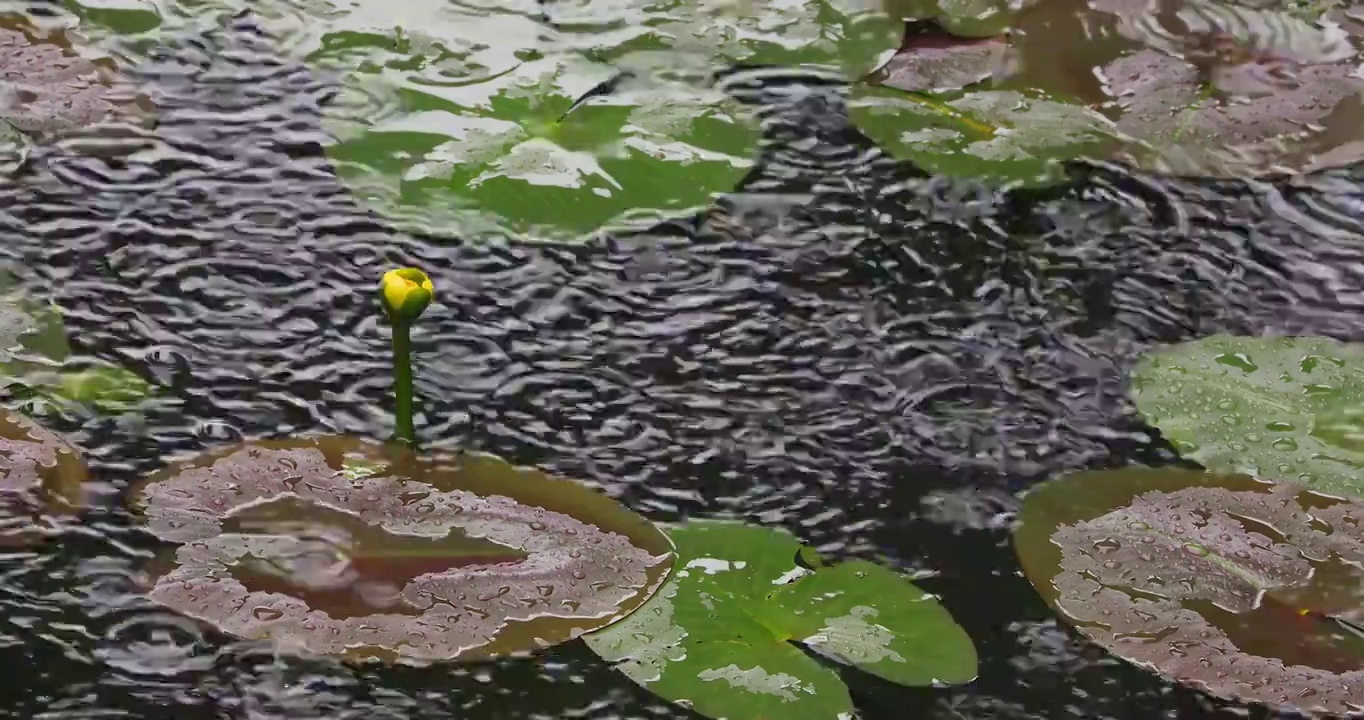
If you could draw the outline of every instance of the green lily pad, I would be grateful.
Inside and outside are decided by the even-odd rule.
[[[591,97],[574,107],[578,98],[617,75],[613,68],[574,58],[553,58],[526,63],[498,78],[464,87],[405,92],[401,115],[330,148],[330,155],[341,162],[343,176],[381,175],[397,183],[399,200],[405,205],[443,205],[466,214],[469,227],[483,227],[494,217],[514,232],[543,238],[564,239],[593,231],[606,224],[682,211],[705,204],[716,193],[731,189],[749,169],[758,134],[737,105],[717,91],[682,84],[623,83],[612,92]]]
[[[840,68],[853,80],[882,65],[899,46],[903,33],[903,23],[886,12],[881,2],[869,0],[811,0],[803,3],[784,0],[629,0],[609,4],[578,0],[537,6],[561,29],[556,43],[611,62],[628,53],[641,50],[661,50],[678,57],[693,58],[712,70],[734,63],[783,66],[812,65]]]
[[[982,91],[962,95],[954,99],[938,99],[920,94],[906,94],[883,88],[866,87],[849,102],[849,114],[856,126],[888,151],[914,162],[931,173],[982,178],[998,181],[1040,181],[1049,178],[1053,161],[1098,154],[1115,143],[1120,134],[1110,120],[1087,108],[1043,98],[1034,98],[1015,91]]]
[[[1027,492],[1013,540],[1025,573],[1046,601],[1082,634],[1120,657],[1217,696],[1297,711],[1338,714],[1359,710],[1357,689],[1364,680],[1364,636],[1360,635],[1364,589],[1364,502],[1326,497],[1296,485],[1266,483],[1244,475],[1218,475],[1178,469],[1127,468],[1122,470],[1080,473],[1041,484]]]
[[[623,621],[583,637],[590,648],[637,683],[671,702],[684,703],[703,716],[728,719],[791,717],[813,720],[834,720],[854,712],[849,694],[835,671],[809,657],[793,643],[892,682],[907,685],[969,682],[977,673],[977,658],[971,640],[939,603],[897,573],[865,560],[823,566],[810,562],[807,549],[785,531],[721,521],[693,521],[668,531],[678,548],[677,570],[660,593]]]
[[[1133,371],[1132,396],[1139,411],[1186,457],[1216,471],[1246,473],[1268,480],[1299,482],[1325,493],[1364,496],[1364,447],[1358,440],[1364,430],[1364,375],[1364,346],[1311,337],[1272,338],[1216,336],[1164,348],[1145,356]]]

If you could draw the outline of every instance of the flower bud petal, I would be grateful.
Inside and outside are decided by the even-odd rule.
[[[428,276],[417,268],[402,268],[385,272],[380,284],[381,297],[391,317],[409,322],[418,318],[434,298],[434,287]]]

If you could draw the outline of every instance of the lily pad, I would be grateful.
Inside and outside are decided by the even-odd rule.
[[[934,597],[919,590],[899,574],[868,561],[852,561],[806,570],[797,558],[804,548],[785,531],[721,521],[692,521],[668,531],[678,548],[678,567],[662,591],[623,622],[583,637],[589,647],[634,681],[669,701],[683,703],[704,716],[730,719],[792,717],[813,720],[835,720],[853,713],[851,698],[835,671],[806,655],[795,642],[838,663],[848,664],[894,683],[912,685],[967,682],[976,676],[977,658],[969,638]]]
[[[78,451],[54,433],[19,415],[0,411],[0,541],[1,546],[26,544],[40,537],[41,533],[34,519],[45,514],[73,514],[84,504],[83,487],[88,478],[88,473]]]
[[[1204,86],[1200,71],[1191,63],[1153,50],[1144,50],[1119,58],[1101,70],[1113,100],[1110,104],[1123,112],[1116,124],[1123,133],[1145,141],[1149,150],[1136,153],[1144,165],[1154,163],[1166,171],[1235,176],[1279,167],[1300,168],[1309,165],[1317,154],[1329,152],[1338,139],[1359,136],[1349,117],[1332,119],[1337,110],[1360,97],[1364,82],[1349,64],[1311,65],[1279,73],[1271,66],[1250,62],[1233,66],[1218,66],[1212,76],[1213,86]]]
[[[153,534],[179,544],[172,567],[156,580],[149,597],[171,608],[244,638],[273,640],[281,646],[320,654],[421,663],[502,655],[546,648],[612,622],[642,604],[664,581],[672,560],[671,543],[655,526],[592,489],[481,455],[425,456],[352,438],[325,437],[306,440],[256,443],[178,465],[149,478],[134,494]]]
[[[854,80],[884,63],[899,45],[904,30],[899,19],[890,17],[879,0],[811,0],[803,3],[784,0],[630,0],[610,4],[583,0],[536,4],[560,30],[557,45],[587,52],[593,57],[613,62],[624,54],[643,49],[662,49],[689,64],[699,61],[713,71],[735,63],[782,66],[813,65],[839,68]]]
[[[481,226],[480,216],[497,218],[513,232],[551,239],[571,238],[636,216],[649,219],[703,205],[716,193],[732,189],[749,169],[759,133],[739,107],[717,90],[695,88],[687,85],[622,82],[610,92],[596,95],[575,106],[577,99],[617,76],[615,69],[583,60],[552,58],[527,63],[494,80],[449,89],[431,88],[406,94],[402,116],[331,147],[329,155],[342,162],[343,176],[377,175],[397,179],[401,201],[407,205],[449,205],[472,216],[466,226]]]
[[[908,96],[885,89],[869,88],[849,102],[849,113],[856,126],[883,147],[933,173],[1001,180],[1041,181],[1048,178],[1052,161],[1099,154],[1115,144],[1120,134],[1109,119],[1085,107],[1031,96],[1015,91],[984,91],[967,94],[955,99],[943,100],[922,96]]]
[[[110,89],[103,77],[103,70],[94,63],[76,55],[65,38],[58,33],[41,39],[27,24],[0,19],[0,118],[20,131],[32,133],[60,132],[91,124],[103,118],[114,106],[105,99]]]
[[[1082,473],[1039,485],[1026,494],[1014,543],[1026,574],[1045,599],[1082,634],[1121,657],[1218,696],[1293,710],[1341,714],[1362,709],[1357,689],[1364,683],[1364,643],[1350,617],[1361,605],[1364,503],[1321,496],[1296,485],[1263,483],[1244,475],[1213,475],[1186,470],[1131,468],[1115,471]]]
[[[1364,496],[1364,434],[1364,387],[1364,347],[1323,338],[1299,337],[1268,338],[1216,336],[1164,348],[1145,356],[1133,371],[1132,396],[1139,411],[1188,458],[1216,471],[1245,473],[1269,480],[1298,482],[1325,493]]]
[[[950,34],[933,24],[917,24],[908,32],[901,50],[867,80],[872,83],[908,92],[939,93],[957,90],[989,79],[1003,64],[1007,43],[1003,36],[980,38],[962,38]]]

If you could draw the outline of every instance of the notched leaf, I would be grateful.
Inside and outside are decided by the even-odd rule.
[[[1314,712],[1341,713],[1360,710],[1357,689],[1364,680],[1364,644],[1335,619],[1360,604],[1364,539],[1358,521],[1364,518],[1364,503],[1312,494],[1299,486],[1262,484],[1244,476],[1215,476],[1184,470],[1129,469],[1076,475],[1040,486],[1029,493],[1015,543],[1028,576],[1043,595],[1084,635],[1122,657],[1222,697]]]
[[[422,662],[506,654],[549,646],[612,622],[642,603],[663,581],[671,559],[668,541],[646,522],[589,489],[526,471],[519,475],[492,457],[449,465],[402,455],[390,456],[376,446],[340,437],[249,446],[221,457],[164,473],[148,481],[138,493],[150,530],[166,541],[182,543],[174,555],[175,566],[158,578],[149,596],[167,606],[245,638],[266,638],[313,653]],[[498,477],[510,480],[508,492],[553,498],[565,513],[459,487],[484,485]],[[614,530],[577,518],[574,514],[596,519],[615,518]]]

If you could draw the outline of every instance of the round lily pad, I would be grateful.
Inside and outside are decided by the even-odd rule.
[[[590,648],[635,682],[669,701],[681,703],[710,718],[762,718],[795,717],[812,720],[837,720],[853,713],[851,698],[836,672],[809,657],[797,644],[837,662],[850,665],[888,681],[906,685],[965,682],[975,678],[978,662],[970,639],[934,597],[919,590],[898,573],[864,560],[827,565],[810,559],[811,552],[783,530],[719,521],[692,521],[668,531],[678,548],[677,568],[663,590],[624,621],[583,637]]]
[[[1311,337],[1239,337],[1220,335],[1162,348],[1146,355],[1133,370],[1131,395],[1139,411],[1187,458],[1214,470],[1250,474],[1266,480],[1299,482],[1325,493],[1364,496],[1364,383],[1364,346]]]
[[[73,513],[84,504],[83,486],[88,478],[88,471],[77,450],[55,434],[23,416],[0,411],[0,502],[0,545],[24,544],[36,538],[33,522],[34,516],[44,513]]]
[[[496,78],[456,87],[418,86],[403,93],[400,110],[391,118],[330,147],[329,155],[339,162],[342,175],[360,183],[383,177],[396,185],[396,200],[399,205],[450,207],[465,216],[454,230],[466,232],[496,223],[513,232],[543,239],[567,239],[636,217],[650,219],[704,205],[716,193],[731,190],[750,168],[759,133],[742,109],[718,90],[685,83],[634,82],[610,67],[573,57],[553,57],[525,63]],[[609,90],[577,101],[606,82]]]
[[[243,638],[271,639],[282,647],[349,658],[426,662],[496,656],[545,648],[613,622],[643,603],[663,582],[672,563],[671,541],[647,521],[592,489],[483,455],[423,456],[350,437],[254,443],[178,465],[149,478],[134,495],[153,534],[179,544],[171,567],[154,582],[151,599]]]
[[[1053,161],[1096,155],[1115,144],[1120,134],[1109,119],[1085,107],[1011,91],[984,91],[969,93],[953,99],[938,99],[923,95],[908,95],[887,89],[867,87],[849,102],[849,114],[855,125],[884,148],[932,173],[999,180],[1041,181],[1050,177],[1049,168]]]
[[[1114,471],[1081,473],[1039,485],[1026,494],[1014,543],[1026,575],[1046,600],[1082,634],[1121,657],[1218,696],[1291,710],[1340,714],[1361,710],[1358,688],[1364,685],[1364,635],[1363,618],[1364,503],[1318,495],[1296,485],[1263,483],[1244,475],[1214,475],[1185,470],[1133,468]]]

